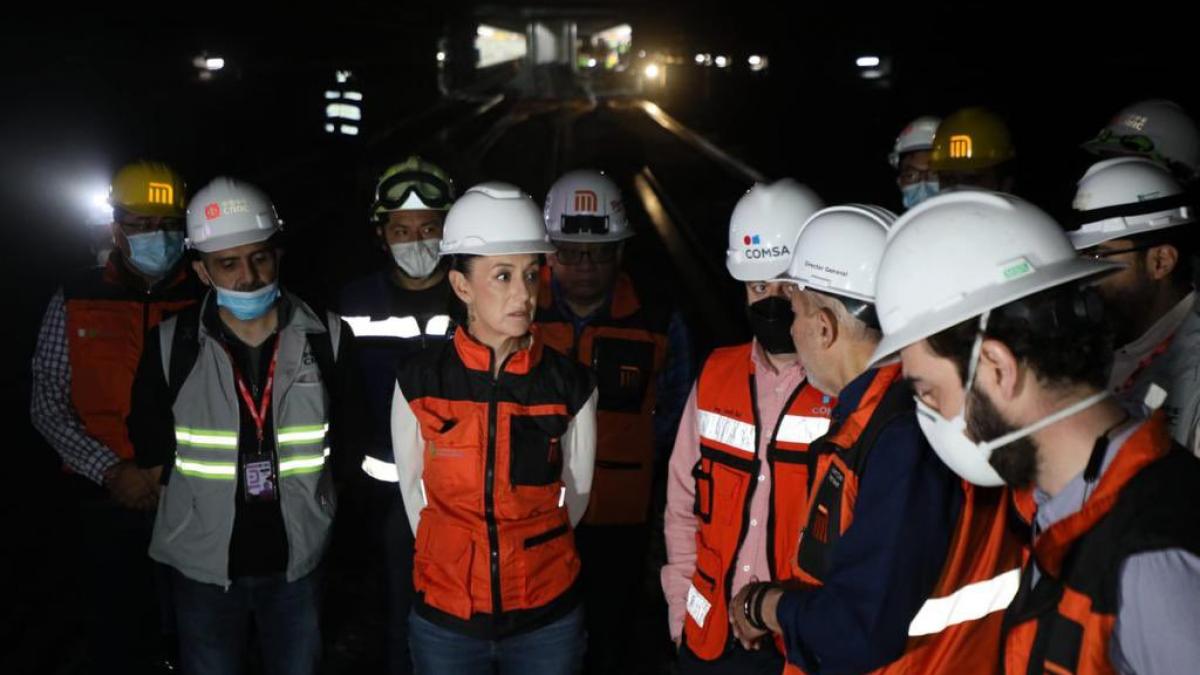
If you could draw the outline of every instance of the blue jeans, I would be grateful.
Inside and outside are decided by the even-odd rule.
[[[216,585],[194,581],[176,572],[172,583],[176,604],[176,615],[180,646],[180,670],[187,675],[230,675],[242,672],[246,657],[246,647],[250,620],[254,621],[262,651],[262,661],[267,675],[313,675],[317,672],[321,654],[321,637],[318,624],[319,576],[315,573],[288,584],[282,574],[262,577],[246,577],[235,579],[228,590]]]
[[[586,642],[583,610],[580,606],[558,621],[533,631],[498,640],[488,640],[469,637],[426,621],[414,611],[410,616],[409,634],[416,675],[574,675],[581,672]]]

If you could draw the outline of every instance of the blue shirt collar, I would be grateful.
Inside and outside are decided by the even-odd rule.
[[[878,370],[873,368],[867,370],[856,377],[839,392],[837,402],[832,411],[831,415],[836,425],[843,421],[858,408],[862,398],[870,386]]]

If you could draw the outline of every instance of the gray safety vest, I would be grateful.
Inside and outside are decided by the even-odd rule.
[[[173,405],[176,447],[172,476],[162,492],[149,551],[151,558],[173,567],[195,581],[229,586],[229,549],[234,524],[237,484],[239,432],[254,433],[253,429],[242,430],[233,367],[228,352],[200,321],[197,333],[198,356]],[[340,337],[340,318],[330,312],[327,327],[300,298],[288,294],[291,311],[279,333],[279,349],[271,402],[275,442],[279,465],[279,497],[288,545],[287,581],[294,581],[312,572],[320,562],[327,544],[336,503],[328,457],[328,426],[329,394],[306,335],[328,332],[336,356]],[[159,325],[164,374],[170,379],[170,352],[178,318],[173,317]]]

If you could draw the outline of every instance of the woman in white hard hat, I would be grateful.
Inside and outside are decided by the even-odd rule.
[[[451,257],[450,283],[466,314],[452,341],[428,349],[399,370],[392,412],[392,435],[400,485],[416,541],[414,584],[418,595],[410,621],[410,639],[416,673],[572,673],[580,671],[584,647],[583,615],[577,585],[580,566],[571,531],[587,507],[595,448],[595,387],[587,368],[544,346],[532,321],[543,255],[553,251],[538,207],[515,186],[487,182],[468,191],[448,213],[439,254]]]

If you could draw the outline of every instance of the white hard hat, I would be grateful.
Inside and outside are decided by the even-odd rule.
[[[886,242],[887,232],[896,219],[895,214],[881,207],[858,204],[849,204],[825,208],[817,212],[803,225],[794,247],[792,261],[784,277],[797,283],[802,289],[818,291],[873,304],[877,269]]]
[[[1073,204],[1076,222],[1083,223],[1078,229],[1067,233],[1075,249],[1082,250],[1110,240],[1125,238],[1194,222],[1194,215],[1181,186],[1165,167],[1148,159],[1140,157],[1122,157],[1102,161],[1090,167],[1078,184],[1078,188]]]
[[[756,184],[739,200],[731,216],[726,263],[727,268],[733,278],[740,281],[770,281],[786,271],[791,259],[791,249],[802,225],[812,214],[824,206],[820,198],[809,188],[791,179],[784,178],[771,184]]]
[[[271,201],[263,191],[253,185],[228,177],[217,177],[195,194],[187,206],[187,243],[189,247],[208,253],[264,241],[280,230],[282,224]]]
[[[447,215],[439,248],[440,255],[466,254],[487,256],[517,254],[549,253],[555,250],[547,235],[541,214],[531,198],[514,185],[500,182],[488,182],[470,188],[453,206]]]
[[[1200,133],[1195,122],[1178,103],[1167,100],[1148,100],[1135,103],[1121,110],[1094,139],[1084,144],[1084,149],[1097,154],[1139,155],[1162,162],[1174,170],[1180,172],[1185,179],[1192,179],[1200,168]]]
[[[1048,214],[1026,201],[1008,194],[976,190],[964,190],[930,198],[905,214],[891,228],[877,274],[875,307],[884,337],[874,353],[874,363],[889,358],[902,349],[974,316],[1050,288],[1096,276],[1121,268],[1120,263],[1079,258],[1059,225]]]
[[[553,241],[588,243],[617,242],[633,236],[620,192],[615,183],[601,172],[593,170],[576,170],[564,174],[551,187],[547,194],[543,212],[546,228]]]
[[[941,122],[941,118],[933,116],[922,116],[914,120],[901,131],[895,142],[893,151],[889,155],[889,162],[893,168],[899,168],[900,158],[903,153],[932,149],[936,131]]]

